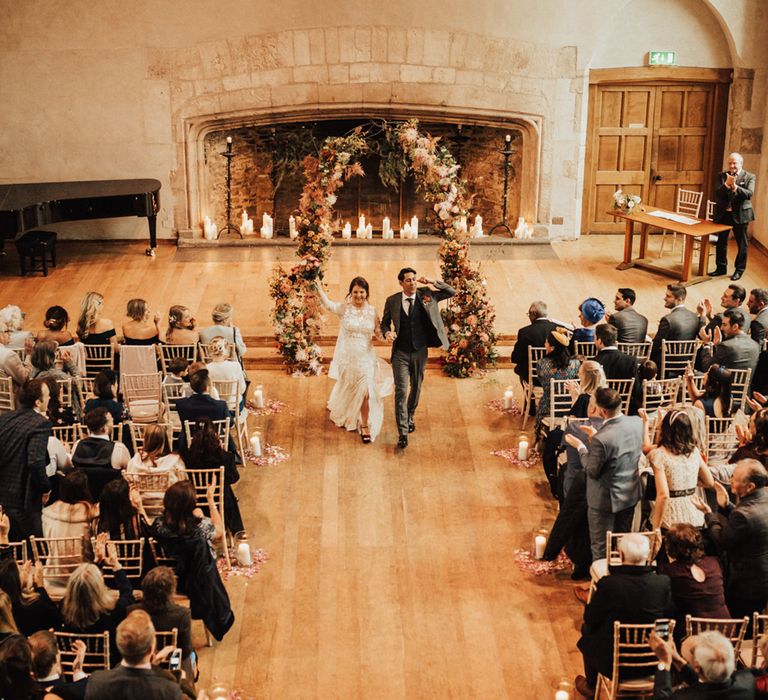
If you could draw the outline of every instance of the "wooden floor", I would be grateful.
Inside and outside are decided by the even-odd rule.
[[[513,550],[530,545],[531,531],[556,516],[540,470],[517,470],[489,451],[513,445],[521,421],[485,408],[513,380],[511,370],[499,370],[477,380],[453,380],[429,371],[409,448],[396,453],[392,404],[387,403],[384,430],[375,444],[364,446],[356,436],[330,425],[324,406],[332,384],[327,378],[292,378],[273,370],[252,378],[265,385],[268,396],[286,402],[284,412],[251,422],[262,430],[267,443],[282,447],[291,456],[283,463],[262,468],[247,466],[236,489],[251,540],[271,555],[261,572],[249,579],[232,577],[227,584],[238,621],[222,643],[201,651],[202,685],[215,677],[242,690],[245,696],[277,698],[549,698],[559,680],[582,671],[576,647],[581,610],[566,574],[536,578],[515,567]],[[6,258],[0,275],[0,305],[17,302],[27,313],[31,330],[39,329],[46,306],[60,302],[75,316],[80,296],[93,288],[106,294],[106,313],[118,322],[127,299],[140,295],[165,311],[171,303],[187,303],[204,321],[210,306],[229,299],[247,336],[269,333],[266,284],[274,259],[269,251],[181,251],[162,245],[155,260],[143,257],[143,244],[67,244],[60,246],[62,263],[48,278],[18,278],[13,253]],[[547,299],[553,316],[574,320],[578,301],[592,294],[610,302],[618,285],[637,289],[639,310],[655,320],[661,315],[664,279],[639,271],[616,272],[623,245],[620,238],[600,236],[538,249],[491,252],[483,264],[498,313],[497,330],[511,333],[525,323],[525,312],[531,299]],[[420,250],[415,260],[397,249],[362,248],[336,252],[328,275],[332,297],[357,273],[369,277],[378,306],[396,287],[396,272],[409,262],[426,275],[438,274],[436,251]],[[744,286],[768,286],[768,267],[762,255],[752,251]],[[690,288],[691,300],[708,294],[716,304],[727,281],[722,279]]]

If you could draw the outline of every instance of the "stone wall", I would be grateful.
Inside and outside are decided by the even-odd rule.
[[[676,49],[680,65],[736,69],[729,116],[728,148],[745,150],[746,165],[759,173],[755,234],[768,242],[768,215],[760,217],[762,201],[768,202],[768,161],[762,153],[768,67],[766,3],[761,0],[550,0],[544,4],[515,0],[487,0],[447,6],[440,0],[374,2],[344,0],[328,5],[289,0],[276,4],[260,0],[230,3],[212,10],[210,4],[136,0],[128,7],[114,0],[100,2],[39,0],[6,5],[0,29],[0,180],[13,182],[155,176],[163,182],[160,235],[170,237],[197,229],[205,204],[206,138],[217,132],[285,120],[379,115],[520,129],[523,134],[522,171],[533,182],[532,195],[522,194],[521,211],[556,236],[577,236],[580,222],[587,110],[585,85],[591,68],[643,65],[648,48]],[[144,221],[86,222],[69,227],[71,235],[90,237],[146,237]],[[243,183],[258,190],[260,174],[258,166]]]

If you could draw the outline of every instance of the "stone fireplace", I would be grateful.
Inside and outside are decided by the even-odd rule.
[[[381,121],[374,118],[349,117],[296,122],[260,123],[212,129],[202,134],[203,164],[200,187],[200,211],[218,223],[226,220],[226,158],[221,155],[226,150],[226,136],[233,138],[232,179],[231,191],[233,219],[238,221],[244,208],[259,223],[263,212],[273,215],[277,234],[286,233],[288,218],[297,208],[304,182],[300,162],[306,152],[313,152],[327,136],[342,135],[357,127],[367,130],[375,149],[361,161],[366,175],[351,180],[340,193],[335,208],[338,229],[347,220],[355,224],[362,213],[378,229],[386,215],[396,230],[415,215],[424,223],[423,231],[433,230],[435,217],[432,206],[424,200],[413,177],[407,177],[396,187],[385,187],[378,175],[381,158],[375,153],[376,134],[380,132]],[[523,192],[525,182],[535,183],[534,176],[523,177],[526,130],[517,124],[498,125],[430,120],[420,121],[420,127],[449,146],[460,165],[469,189],[472,216],[479,214],[483,217],[485,232],[502,220],[502,202],[504,195],[504,156],[499,152],[505,148],[505,135],[510,135],[507,201],[507,221],[513,229],[518,217],[528,213],[527,221],[531,222],[531,197],[536,192]]]

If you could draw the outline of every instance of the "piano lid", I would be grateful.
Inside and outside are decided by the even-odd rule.
[[[90,199],[102,197],[134,195],[160,191],[161,182],[155,179],[125,179],[114,180],[8,184],[0,184],[0,211],[16,211],[34,205],[52,201],[76,199]]]

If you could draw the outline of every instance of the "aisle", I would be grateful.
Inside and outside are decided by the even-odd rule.
[[[297,379],[276,372],[258,376],[271,396],[287,403],[284,411],[260,421],[267,442],[285,448],[291,459],[275,466],[247,467],[237,488],[245,521],[255,546],[265,549],[271,558],[252,579],[230,578],[228,585],[238,620],[223,643],[201,653],[203,684],[214,675],[257,698],[322,698],[543,697],[563,675],[571,677],[581,669],[576,647],[579,610],[569,580],[520,572],[513,559],[514,549],[530,544],[532,530],[545,518],[554,518],[553,501],[543,499],[545,481],[539,469],[521,470],[490,454],[490,450],[511,445],[520,420],[486,408],[511,379],[510,372],[496,372],[481,380],[453,380],[431,371],[427,376],[415,432],[405,453],[395,451],[396,433],[389,404],[380,440],[369,446],[327,421],[323,405],[331,383],[327,378]]]

